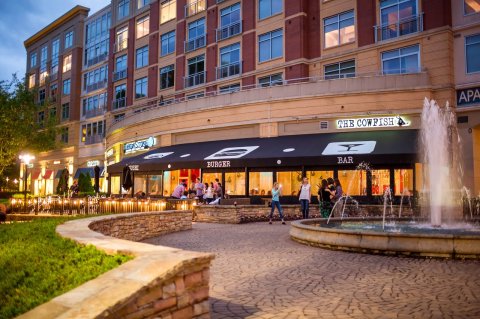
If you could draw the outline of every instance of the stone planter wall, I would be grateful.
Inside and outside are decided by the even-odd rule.
[[[57,231],[61,236],[72,239],[82,244],[91,244],[108,253],[121,253],[135,255],[134,259],[38,307],[20,316],[19,318],[49,319],[72,318],[70,319],[112,318],[138,319],[145,318],[209,318],[209,269],[213,254],[200,253],[130,241],[122,238],[133,238],[139,240],[170,232],[191,228],[192,212],[188,211],[137,213],[104,216],[70,221],[57,227]],[[104,232],[117,238],[100,233]]]

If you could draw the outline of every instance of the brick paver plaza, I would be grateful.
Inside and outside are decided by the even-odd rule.
[[[480,318],[480,262],[388,257],[325,250],[299,244],[289,239],[289,227],[276,222],[272,225],[261,223],[236,225],[194,224],[193,230],[171,234],[148,240],[152,243],[196,251],[212,252],[216,254],[211,271],[210,288],[212,318]]]

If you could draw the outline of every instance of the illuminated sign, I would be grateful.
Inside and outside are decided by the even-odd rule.
[[[130,170],[133,171],[139,171],[139,165],[129,165]]]
[[[376,141],[347,141],[345,142],[333,142],[328,144],[322,153],[322,155],[340,155],[361,154],[368,154],[374,151],[376,145]]]
[[[59,164],[62,162],[57,160],[52,163],[55,165]]]
[[[222,149],[212,154],[205,158],[205,160],[231,159],[241,158],[242,157],[248,154],[258,148],[260,146],[247,146],[243,147],[231,147]]]
[[[156,144],[156,140],[154,137],[150,137],[147,139],[138,141],[124,144],[124,153],[127,154],[135,153],[135,152],[143,150],[147,150]]]
[[[87,167],[93,167],[98,166],[100,165],[100,161],[98,160],[90,160],[92,161],[87,161]]]
[[[220,168],[231,167],[231,162],[229,161],[207,161],[207,168]]]
[[[411,123],[407,119],[400,116],[381,116],[379,117],[364,118],[346,119],[340,119],[336,120],[337,129],[353,129],[374,128],[395,127],[410,126]]]
[[[108,150],[107,149],[106,156],[109,157],[110,157],[114,155],[114,149],[112,148]]]
[[[480,103],[480,87],[476,87],[472,88],[457,90],[457,106],[466,106],[468,105]]]

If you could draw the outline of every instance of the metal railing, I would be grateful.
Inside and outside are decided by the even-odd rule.
[[[93,109],[87,110],[86,111],[84,114],[84,117],[87,119],[98,116],[103,115],[105,112],[105,107],[103,106],[98,107]]]
[[[49,79],[47,80],[52,81],[53,81],[57,80],[58,76],[58,74],[56,73],[52,73],[49,75]]]
[[[198,0],[189,4],[185,5],[185,17],[189,17],[194,15],[200,12],[205,11],[206,7],[206,0]]]
[[[241,33],[242,33],[242,23],[243,22],[239,21],[222,27],[216,30],[216,36],[217,42],[232,37]]]
[[[128,39],[125,39],[120,42],[116,42],[114,46],[115,49],[115,53],[119,52],[128,48]]]
[[[205,83],[206,74],[205,70],[204,72],[197,73],[190,76],[184,78],[185,82],[185,87],[190,87],[199,85]]]
[[[184,42],[185,52],[188,52],[196,50],[202,47],[205,47],[206,43],[206,34],[202,35]]]
[[[84,144],[87,145],[95,144],[103,142],[104,137],[102,136],[104,135],[92,135],[85,137],[85,139]]]
[[[85,91],[86,92],[88,93],[93,91],[105,88],[107,85],[107,79],[105,79],[98,82],[94,83],[86,86]]]
[[[223,65],[219,67],[216,68],[217,79],[220,79],[230,77],[236,75],[240,75],[242,70],[241,69],[241,61],[233,63],[227,65]]]
[[[121,98],[117,99],[116,99],[112,101],[112,107],[114,110],[125,107],[126,105],[126,97]]]
[[[100,55],[88,60],[87,63],[87,67],[93,66],[94,65],[105,60],[108,56],[108,54],[109,53],[105,52]]]
[[[113,80],[114,82],[125,78],[127,77],[127,69],[128,71],[127,67],[126,69],[113,72]]]
[[[417,32],[423,31],[423,13],[416,15],[405,18],[395,23],[391,24],[387,24],[374,26],[375,42],[383,41],[405,35]]]

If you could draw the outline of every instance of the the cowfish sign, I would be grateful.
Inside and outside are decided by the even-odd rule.
[[[476,87],[472,88],[469,88],[465,89],[457,90],[457,106],[467,106],[472,104],[476,104],[480,103],[480,87]]]
[[[135,152],[143,150],[147,150],[149,149],[156,144],[156,139],[153,137],[149,137],[148,139],[136,141],[135,142],[127,143],[124,144],[124,153],[127,154],[135,153]]]
[[[410,121],[403,117],[398,115],[396,116],[386,116],[366,118],[342,119],[336,120],[337,129],[353,129],[374,128],[395,127],[410,126]]]

